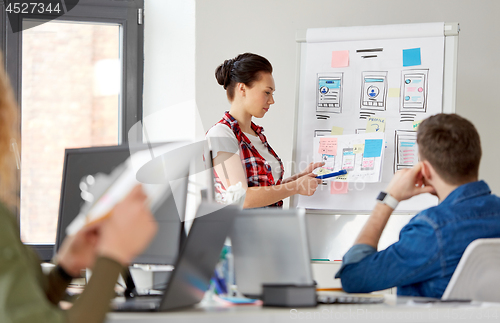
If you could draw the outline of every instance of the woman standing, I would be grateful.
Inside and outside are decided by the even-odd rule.
[[[283,205],[283,199],[295,194],[312,195],[321,181],[311,172],[325,163],[312,163],[302,172],[283,180],[284,169],[282,161],[269,144],[263,133],[263,128],[252,122],[252,118],[262,118],[269,110],[274,101],[273,95],[275,88],[271,64],[266,58],[252,53],[245,53],[228,60],[216,68],[215,75],[218,83],[223,86],[227,93],[227,97],[231,105],[230,110],[226,112],[221,120],[209,130],[206,136],[211,143],[218,190],[223,193],[225,189],[241,181],[246,193],[244,208],[250,208],[270,206],[279,207]]]

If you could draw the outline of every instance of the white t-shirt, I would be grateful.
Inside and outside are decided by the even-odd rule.
[[[212,148],[213,158],[217,157],[218,152],[239,153],[239,143],[230,127],[219,123],[212,127],[208,132],[206,136],[207,138],[211,138],[210,142]],[[257,136],[246,133],[245,134],[249,139],[259,153],[266,161],[270,165],[275,182],[281,177],[281,167],[278,161],[268,150],[258,136]]]

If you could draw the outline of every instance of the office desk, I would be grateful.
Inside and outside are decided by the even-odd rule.
[[[435,322],[439,323],[452,322],[498,322],[500,318],[500,303],[475,303],[467,304],[449,303],[417,304],[413,302],[411,298],[397,298],[393,295],[385,295],[385,304],[363,305],[322,305],[312,308],[271,308],[256,306],[237,306],[231,307],[209,306],[199,306],[184,311],[160,313],[109,313],[107,317],[107,323],[132,323],[189,322],[218,323],[272,323],[306,321],[366,322]]]

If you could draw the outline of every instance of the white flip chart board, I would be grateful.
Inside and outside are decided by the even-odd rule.
[[[357,182],[344,183],[344,189],[330,181],[320,187],[312,197],[300,196],[292,199],[292,205],[312,209],[343,213],[363,213],[371,211],[378,193],[386,187],[396,170],[411,166],[419,160],[415,129],[420,121],[431,115],[442,112],[454,112],[458,38],[458,23],[425,23],[417,24],[347,27],[311,29],[297,33],[298,58],[294,152],[295,170],[303,169],[308,162],[319,161],[314,144],[318,137],[330,135],[333,127],[337,132],[343,130],[343,135],[354,135],[376,130],[385,132],[380,182],[373,183]],[[427,194],[400,203],[395,212],[412,213],[437,204],[437,198]]]

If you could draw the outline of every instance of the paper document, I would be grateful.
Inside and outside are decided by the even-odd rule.
[[[333,161],[329,165],[325,164],[324,168],[334,172],[345,170],[348,172],[347,179],[333,179],[336,180],[341,180],[349,182],[380,182],[384,147],[384,133],[377,132],[363,134],[315,137],[313,142],[314,146],[314,161],[325,161],[329,160]]]

